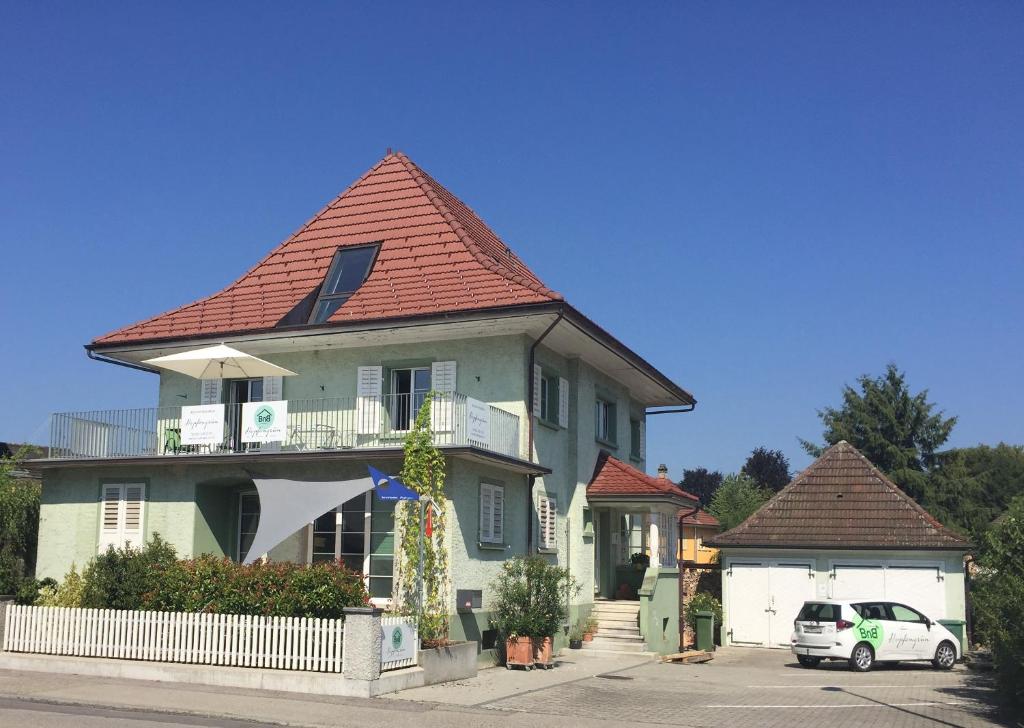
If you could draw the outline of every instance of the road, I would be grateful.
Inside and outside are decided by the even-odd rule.
[[[900,665],[859,675],[836,663],[813,670],[801,669],[786,652],[733,649],[720,651],[710,664],[686,666],[639,662],[636,658],[587,656],[571,652],[550,672],[483,670],[478,677],[453,684],[421,688],[378,699],[341,698],[0,670],[0,726],[109,726],[120,728],[183,726],[364,726],[406,728],[412,725],[464,728],[491,726],[534,728],[540,723],[607,728],[629,725],[754,727],[759,726],[828,725],[832,728],[874,726],[925,727],[995,726],[989,705],[992,695],[988,679],[959,668],[951,672],[939,672],[926,665]]]

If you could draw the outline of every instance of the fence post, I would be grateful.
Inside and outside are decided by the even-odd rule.
[[[384,610],[373,607],[349,607],[344,609],[343,674],[346,679],[375,680],[379,678],[381,670],[381,649],[382,639],[381,616]]]
[[[15,605],[12,599],[0,598],[0,651],[4,650],[5,637],[6,633],[6,624],[8,615],[11,611],[11,606]]]

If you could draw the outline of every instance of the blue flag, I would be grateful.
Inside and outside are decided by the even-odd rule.
[[[368,466],[370,476],[373,481],[378,498],[382,501],[415,500],[419,500],[419,495],[404,485],[395,477],[386,475],[372,466]]]

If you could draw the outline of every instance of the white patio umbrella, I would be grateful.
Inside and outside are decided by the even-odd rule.
[[[199,379],[239,379],[269,376],[294,376],[296,373],[272,363],[222,344],[214,346],[168,355],[146,360],[143,363],[178,372]]]

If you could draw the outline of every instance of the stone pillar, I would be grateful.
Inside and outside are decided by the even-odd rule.
[[[382,636],[381,617],[383,610],[375,607],[351,607],[343,609],[345,614],[343,656],[343,674],[346,679],[365,680],[376,680],[380,677]]]
[[[649,540],[648,544],[650,552],[650,566],[656,568],[660,566],[661,562],[659,550],[659,538],[658,513],[648,513],[649,527]]]

